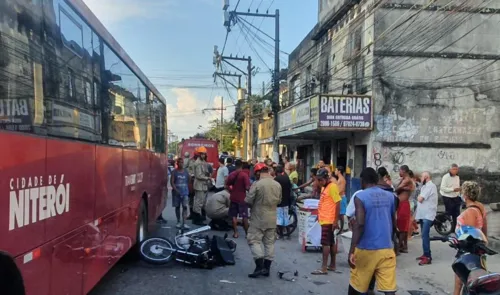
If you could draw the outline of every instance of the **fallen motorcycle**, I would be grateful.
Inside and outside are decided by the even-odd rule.
[[[147,239],[141,244],[140,249],[141,258],[145,261],[152,264],[161,265],[165,264],[175,259],[176,261],[201,268],[210,269],[218,265],[235,265],[234,254],[237,245],[234,241],[227,238],[227,234],[223,237],[215,236],[211,239],[206,235],[202,237],[201,233],[211,230],[211,226],[204,226],[185,233],[181,229],[174,239],[174,242],[162,237],[152,237]]]
[[[486,238],[479,229],[471,227],[462,227],[460,234],[457,234],[458,238],[452,237],[431,237],[430,240],[448,242],[451,247],[457,250],[456,260],[452,263],[452,268],[455,273],[463,283],[462,295],[500,295],[500,274],[489,272],[486,266],[486,255],[494,255],[498,253],[487,247],[485,243]]]

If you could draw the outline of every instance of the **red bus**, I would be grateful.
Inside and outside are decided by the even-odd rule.
[[[0,8],[0,269],[10,275],[0,278],[0,294],[14,287],[15,277],[21,277],[27,295],[74,295],[87,294],[113,265],[130,249],[144,238],[164,207],[167,178],[166,133],[166,106],[164,98],[81,0],[1,0]]]

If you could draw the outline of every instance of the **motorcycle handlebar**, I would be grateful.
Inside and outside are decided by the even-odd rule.
[[[449,240],[449,238],[448,237],[438,236],[432,236],[434,237],[430,237],[430,241],[435,241],[448,242]]]

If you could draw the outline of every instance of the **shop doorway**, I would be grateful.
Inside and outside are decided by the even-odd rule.
[[[309,179],[310,175],[310,170],[314,164],[313,161],[313,147],[312,145],[309,145],[305,146],[301,146],[297,148],[297,166],[296,168],[299,175],[299,184],[301,184],[305,182]]]
[[[348,143],[347,139],[340,139],[342,140],[337,140],[337,156],[336,167],[341,166],[345,168],[347,165],[347,151]]]
[[[354,155],[354,163],[353,167],[354,173],[351,177],[360,177],[360,174],[363,169],[366,168],[367,162],[367,146],[365,145],[357,145],[355,146]]]
[[[320,156],[321,160],[323,160],[325,164],[329,165],[331,164],[332,146],[331,141],[324,141],[320,142]]]

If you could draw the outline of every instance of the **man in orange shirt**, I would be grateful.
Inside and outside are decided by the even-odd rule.
[[[316,177],[319,184],[323,189],[321,193],[318,209],[318,221],[321,226],[321,243],[323,250],[323,257],[322,268],[311,273],[314,275],[324,275],[328,274],[328,271],[336,271],[336,255],[334,230],[338,228],[338,222],[339,218],[341,197],[340,197],[336,183],[331,182],[329,172],[327,169],[323,168],[318,170]],[[329,255],[331,258],[331,262],[328,267],[328,261]]]

